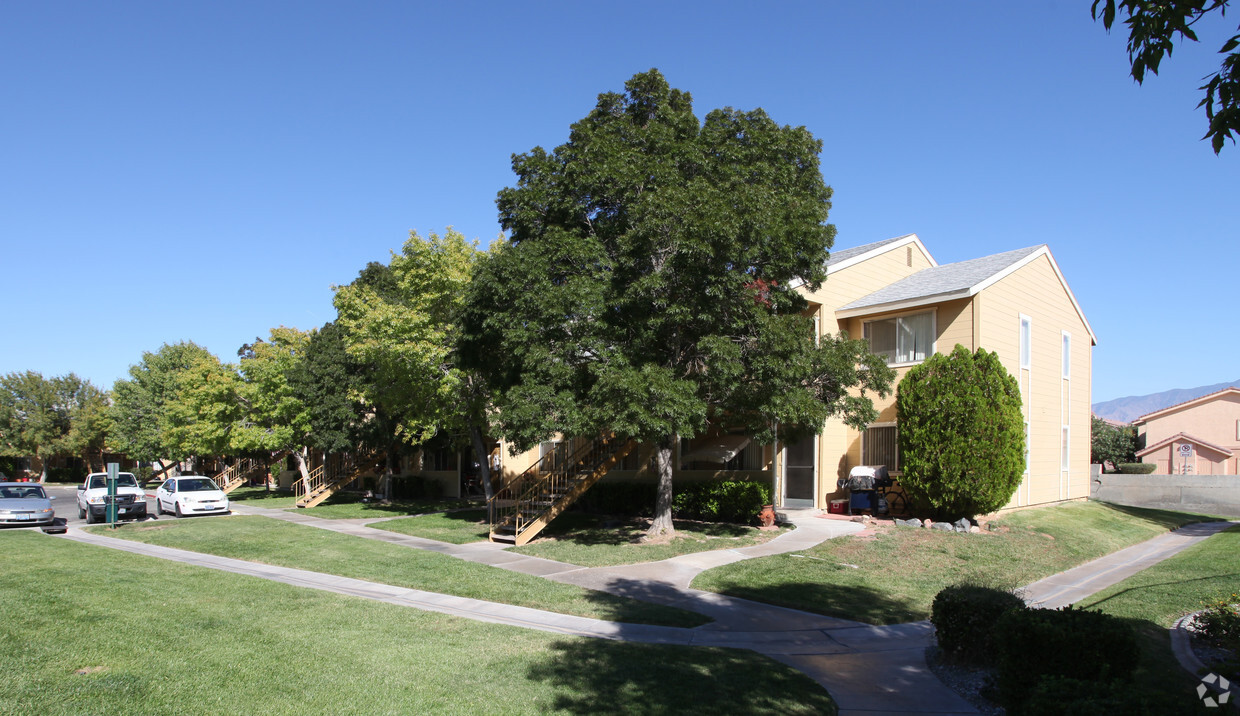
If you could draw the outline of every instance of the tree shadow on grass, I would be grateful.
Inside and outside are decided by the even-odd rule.
[[[1101,505],[1109,509],[1137,518],[1151,522],[1170,530],[1174,530],[1184,525],[1205,522],[1216,522],[1226,518],[1207,515],[1149,508],[1142,508],[1103,502],[1099,502]]]
[[[712,590],[725,595],[847,620],[877,625],[890,625],[923,620],[930,617],[926,607],[909,599],[897,597],[868,586],[786,580],[765,582],[758,586],[735,583],[714,584]]]
[[[549,656],[529,666],[527,677],[552,689],[553,708],[575,714],[784,714],[788,713],[835,714],[837,708],[825,690],[800,672],[755,653],[741,650],[623,643],[581,639],[551,643]]]

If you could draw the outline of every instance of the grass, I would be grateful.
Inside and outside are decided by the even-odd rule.
[[[736,548],[762,543],[779,534],[741,525],[676,521],[677,536],[671,541],[644,542],[648,521],[638,519],[619,519],[569,512],[559,516],[531,543],[511,551],[586,567],[610,566],[655,561],[701,551]],[[457,544],[488,540],[488,527],[484,510],[463,510],[442,514],[427,515],[372,524],[375,528]]]
[[[1022,586],[1186,524],[1210,519],[1183,513],[1112,506],[1101,503],[1071,503],[1012,512],[991,523],[995,531],[973,536],[898,526],[868,539],[853,537],[834,539],[806,551],[740,562],[702,572],[692,583],[692,587],[873,624],[892,624],[928,618],[932,599],[943,587],[970,578],[1006,588]]]
[[[0,662],[6,666],[0,684],[0,714],[172,714],[176,713],[357,714],[427,713],[434,714],[605,714],[732,713],[757,715],[835,713],[836,707],[824,690],[804,675],[759,654],[738,650],[659,646],[573,638],[430,613],[79,544],[29,531],[0,532]]]
[[[236,516],[124,524],[115,530],[104,527],[107,536],[257,562],[303,569],[405,587],[614,621],[693,627],[709,620],[695,613],[601,593],[434,553],[257,516]]]
[[[430,499],[387,502],[363,502],[360,493],[343,492],[335,494],[322,504],[305,510],[306,514],[327,519],[376,519],[388,517],[401,517],[480,505],[480,500],[454,499]],[[262,487],[240,487],[229,494],[230,500],[246,506],[278,509],[295,508],[296,497],[290,491],[268,491]]]
[[[1082,608],[1097,609],[1127,620],[1135,626],[1143,644],[1143,671],[1148,675],[1182,672],[1170,649],[1169,627],[1182,616],[1201,610],[1221,600],[1230,601],[1240,590],[1240,527],[1233,526],[1079,603]],[[1195,688],[1196,680],[1189,678],[1182,683],[1190,690]],[[1236,676],[1234,671],[1227,678]]]

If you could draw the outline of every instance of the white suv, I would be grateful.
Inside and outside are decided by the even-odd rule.
[[[91,473],[82,485],[78,486],[77,498],[79,518],[83,518],[89,523],[101,522],[106,519],[107,473]],[[141,518],[147,516],[147,507],[143,491],[132,473],[122,472],[117,475],[116,501],[118,518]]]

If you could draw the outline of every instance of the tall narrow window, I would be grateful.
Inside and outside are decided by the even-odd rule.
[[[1062,426],[1061,457],[1061,470],[1068,470],[1070,465],[1069,460],[1070,434],[1069,426]]]
[[[1070,379],[1071,339],[1069,332],[1062,332],[1062,378],[1066,380]]]
[[[1020,368],[1028,370],[1031,366],[1031,318],[1022,315],[1020,318]]]

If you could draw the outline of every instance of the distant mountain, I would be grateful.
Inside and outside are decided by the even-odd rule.
[[[1092,404],[1092,412],[1100,417],[1127,423],[1143,415],[1231,387],[1240,387],[1240,380],[1184,389],[1175,389],[1147,395],[1124,397]]]

